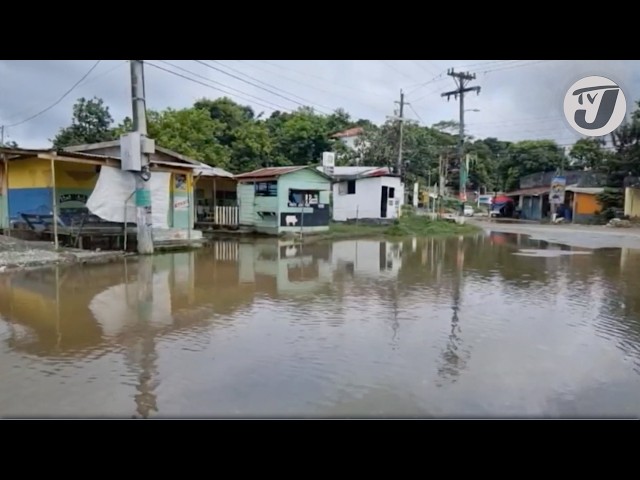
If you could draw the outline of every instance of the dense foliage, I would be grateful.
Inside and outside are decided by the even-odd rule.
[[[399,124],[392,120],[378,126],[365,119],[354,120],[347,111],[338,109],[330,115],[322,115],[305,106],[289,114],[277,111],[266,117],[256,115],[252,108],[224,98],[198,100],[191,108],[148,111],[148,134],[161,145],[195,159],[239,173],[266,166],[319,164],[324,151],[336,151],[338,165],[355,164],[395,167],[398,156]],[[559,168],[582,168],[607,173],[610,188],[621,188],[624,176],[640,174],[640,110],[636,110],[629,123],[622,126],[612,136],[614,151],[605,150],[602,140],[580,139],[566,156],[562,147],[550,140],[502,141],[496,138],[474,139],[470,137],[464,139],[464,151],[470,158],[469,188],[483,192],[506,191],[518,188],[519,177],[542,171],[553,171]],[[456,163],[458,139],[456,122],[444,121],[429,127],[407,122],[404,128],[403,169],[407,180],[435,184],[438,180],[439,158],[449,166],[448,184],[457,185],[459,167]],[[86,99],[81,97],[74,106],[71,124],[61,129],[52,141],[55,148],[76,144],[91,143],[116,139],[123,132],[131,129],[131,120],[127,118],[116,126],[108,108],[100,98]],[[365,130],[357,145],[357,152],[347,149],[343,143],[332,138],[332,134],[357,125]]]

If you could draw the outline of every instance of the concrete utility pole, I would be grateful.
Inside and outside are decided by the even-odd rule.
[[[459,185],[461,204],[461,214],[464,214],[464,205],[466,201],[466,188],[467,178],[466,163],[464,157],[464,94],[468,92],[475,91],[479,96],[480,90],[480,86],[467,87],[468,83],[476,78],[476,74],[457,72],[449,68],[447,74],[453,78],[457,86],[456,90],[446,92],[441,94],[442,97],[447,97],[448,101],[452,95],[456,99],[460,96],[459,107],[459,136],[458,155],[460,168],[459,181]]]
[[[152,210],[151,195],[149,183],[150,177],[150,155],[143,146],[146,140],[147,131],[143,60],[130,60],[133,124],[133,130],[141,136],[137,146],[141,154],[141,172],[134,172],[136,183],[136,195],[137,248],[139,254],[154,254],[152,223]]]
[[[399,105],[399,114],[398,118],[400,123],[399,128],[399,148],[397,164],[397,171],[398,175],[402,176],[403,166],[402,162],[403,160],[403,136],[404,114],[404,106],[410,104],[404,101],[404,93],[402,89],[400,91],[400,101],[393,102]]]

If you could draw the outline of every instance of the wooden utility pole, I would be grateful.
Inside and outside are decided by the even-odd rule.
[[[399,113],[398,117],[400,125],[399,126],[399,148],[397,164],[397,174],[402,176],[403,168],[403,136],[404,114],[404,106],[410,104],[404,101],[404,94],[403,90],[400,90],[400,100],[393,103],[399,104]]]
[[[466,163],[464,157],[464,94],[469,92],[474,91],[479,95],[480,91],[480,86],[467,87],[468,83],[476,78],[475,74],[467,72],[455,72],[451,69],[446,73],[453,78],[456,84],[456,90],[446,92],[441,94],[442,97],[447,97],[448,101],[452,95],[457,100],[459,96],[459,142],[458,146],[459,172],[459,185],[461,205],[461,214],[464,214],[464,205],[466,201],[466,188],[467,178]]]
[[[130,60],[133,130],[139,135],[136,148],[141,152],[141,171],[134,173],[136,184],[136,195],[135,193],[137,232],[137,248],[139,254],[154,254],[152,223],[152,210],[151,195],[149,183],[150,177],[150,156],[143,147],[146,140],[147,130],[143,64],[143,60]]]

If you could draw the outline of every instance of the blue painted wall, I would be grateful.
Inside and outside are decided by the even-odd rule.
[[[52,188],[31,188],[9,189],[8,196],[9,216],[11,220],[18,219],[21,213],[42,214],[52,214]]]

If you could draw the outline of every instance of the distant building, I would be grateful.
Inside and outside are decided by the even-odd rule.
[[[238,181],[237,194],[239,205],[239,224],[257,232],[274,235],[286,233],[302,233],[321,232],[329,229],[330,211],[331,178],[321,171],[305,166],[288,166],[264,168],[238,175],[234,178]]]
[[[355,152],[356,163],[360,163],[362,159],[362,154],[367,145],[367,143],[361,140],[364,133],[364,128],[360,127],[354,127],[331,135],[331,138],[339,140],[352,151]]]
[[[404,202],[404,186],[399,176],[392,174],[388,167],[346,166],[334,167],[331,176],[333,183],[333,206],[332,217],[334,221],[345,221],[355,219],[393,219],[400,216],[400,210]],[[320,172],[324,167],[317,167]]]

